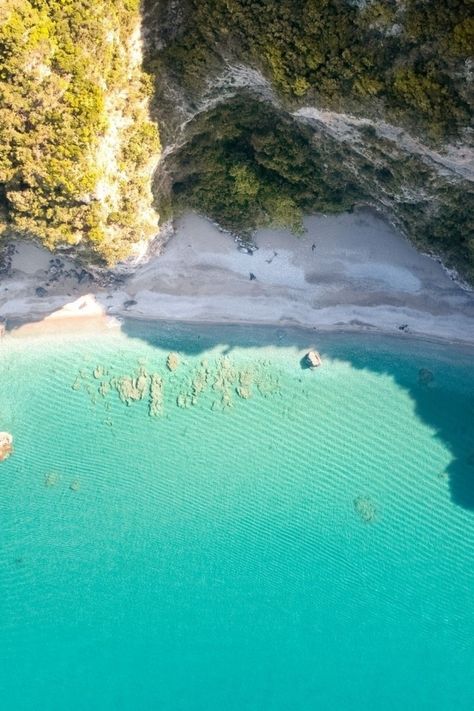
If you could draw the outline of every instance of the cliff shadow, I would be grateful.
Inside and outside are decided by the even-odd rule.
[[[349,363],[353,368],[393,377],[398,386],[410,395],[418,419],[433,430],[435,437],[452,453],[452,460],[439,477],[448,477],[451,500],[457,505],[474,512],[474,377],[468,365],[474,354],[473,348],[395,336],[391,337],[372,333],[356,334],[316,333],[314,329],[304,329],[267,326],[206,325],[168,323],[150,324],[126,319],[121,327],[129,337],[143,339],[151,345],[189,355],[197,355],[218,345],[222,354],[231,355],[235,348],[256,347],[295,347],[301,351],[295,355],[295,370],[301,371],[302,354],[316,346],[324,359],[342,360]],[[313,373],[317,378],[317,368]]]

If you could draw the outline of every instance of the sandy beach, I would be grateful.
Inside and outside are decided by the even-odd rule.
[[[474,293],[459,286],[437,261],[419,253],[381,217],[366,208],[353,213],[336,216],[312,216],[305,219],[306,233],[300,238],[282,230],[260,229],[255,238],[256,250],[249,254],[208,221],[194,214],[185,215],[176,223],[176,231],[162,254],[137,267],[133,274],[109,285],[100,285],[75,264],[26,242],[14,243],[10,248],[10,264],[0,279],[0,316],[5,322],[6,330],[15,334],[75,331],[84,327],[118,328],[123,317],[151,320],[292,325],[321,330],[363,330],[446,339],[474,343]]]

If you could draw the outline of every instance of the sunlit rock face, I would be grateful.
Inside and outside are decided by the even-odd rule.
[[[312,0],[297,6],[289,0],[251,5],[240,0],[196,2],[192,0],[146,1],[143,9],[146,67],[156,77],[154,111],[160,123],[164,148],[153,186],[164,216],[186,205],[212,216],[224,227],[244,236],[258,225],[286,225],[298,232],[302,211],[338,212],[366,202],[380,209],[423,250],[438,255],[472,281],[474,273],[474,245],[471,239],[474,167],[469,118],[468,14],[465,2],[453,8],[432,9],[427,18],[425,4],[413,1],[351,3],[335,0],[329,3]]]

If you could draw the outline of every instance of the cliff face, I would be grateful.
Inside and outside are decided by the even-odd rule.
[[[468,56],[474,38],[474,23],[468,13],[469,0],[430,3],[420,0],[143,0],[5,0],[0,11],[0,94],[0,202],[5,230],[39,237],[49,248],[72,244],[85,258],[112,264],[138,251],[158,230],[151,189],[163,221],[187,206],[209,215],[241,236],[264,224],[285,225],[299,232],[304,211],[340,212],[366,202],[385,212],[421,248],[441,255],[468,278],[474,279],[473,168],[469,123],[473,65]],[[159,159],[158,122],[164,147]]]
[[[139,250],[140,244],[156,234],[158,219],[152,207],[151,176],[158,159],[159,145],[157,127],[148,119],[148,102],[151,91],[150,82],[142,69],[141,20],[139,0],[4,0],[0,9],[0,203],[3,213],[3,231],[39,238],[50,249],[73,244],[85,260],[113,263]]]
[[[474,171],[469,128],[469,101],[472,79],[468,53],[474,28],[466,2],[427,3],[415,0],[359,3],[342,0],[269,0],[257,3],[246,0],[175,0],[144,3],[148,68],[157,76],[155,109],[161,120],[165,147],[154,190],[165,212],[189,205],[212,216],[227,228],[241,233],[263,224],[287,224],[298,232],[302,211],[338,212],[363,201],[382,210],[422,248],[441,255],[470,279],[474,277],[473,206],[472,179]]]

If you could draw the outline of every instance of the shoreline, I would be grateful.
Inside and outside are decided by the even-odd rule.
[[[123,322],[207,326],[262,327],[280,329],[295,328],[308,333],[373,333],[400,338],[474,346],[474,294],[464,290],[450,279],[443,266],[415,250],[402,235],[381,217],[365,209],[337,216],[314,216],[306,220],[306,234],[299,238],[282,230],[260,230],[256,236],[256,250],[249,254],[208,221],[194,214],[184,215],[162,255],[154,257],[114,285],[100,285],[79,274],[77,266],[29,243],[18,243],[14,248],[11,273],[0,280],[0,317],[9,336],[46,335],[93,331],[108,332],[120,329]]]
[[[335,325],[318,327],[301,324],[279,322],[275,323],[267,322],[235,321],[176,320],[154,319],[135,317],[110,317],[96,318],[85,315],[67,318],[55,318],[47,322],[43,321],[33,322],[23,319],[14,318],[10,320],[11,329],[3,333],[3,338],[19,341],[33,339],[80,339],[93,336],[106,337],[122,333],[124,323],[130,324],[133,330],[143,328],[152,331],[161,328],[182,332],[187,330],[224,329],[241,330],[250,333],[256,331],[264,332],[281,331],[287,336],[289,332],[300,337],[302,342],[292,344],[304,350],[318,347],[317,337],[338,336],[358,336],[362,338],[378,338],[408,344],[424,344],[451,347],[466,350],[474,356],[474,340],[447,337],[413,331],[401,332],[376,328],[340,326]],[[272,340],[272,345],[276,347],[283,345],[278,337]],[[303,335],[307,335],[307,339],[303,342]]]

